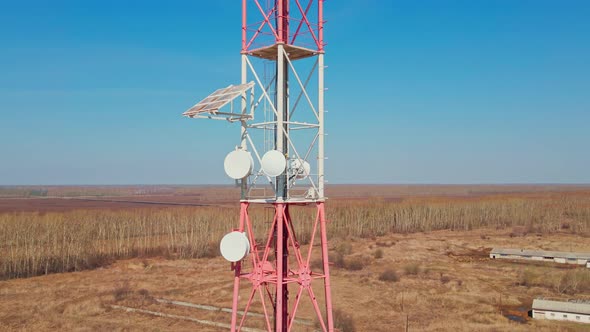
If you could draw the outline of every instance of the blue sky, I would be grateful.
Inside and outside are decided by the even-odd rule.
[[[581,0],[411,1],[374,1],[326,0],[327,79],[327,179],[332,183],[590,183],[590,2]],[[0,184],[191,184],[232,183],[223,173],[223,158],[235,141],[236,128],[225,122],[189,120],[179,116],[184,110],[215,89],[240,80],[240,3],[236,1],[33,1],[2,1],[0,8]]]

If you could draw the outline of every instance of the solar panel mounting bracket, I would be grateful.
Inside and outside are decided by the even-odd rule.
[[[224,88],[218,89],[183,113],[183,116],[191,118],[204,118],[218,120],[226,120],[232,122],[249,120],[253,120],[253,114],[245,112],[245,109],[239,112],[234,112],[233,107],[233,102],[237,97],[247,98],[246,91],[251,90],[250,96],[253,100],[253,91],[255,84],[253,81],[245,84],[234,85],[230,85]],[[231,102],[231,108],[229,112],[220,112],[219,110]]]

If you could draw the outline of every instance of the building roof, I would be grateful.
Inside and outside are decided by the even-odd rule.
[[[576,252],[545,251],[541,250],[515,249],[493,248],[490,254],[503,254],[507,255],[530,256],[557,257],[561,258],[582,259],[586,260],[590,260],[590,253]]]
[[[575,302],[567,301],[569,302],[551,300],[539,299],[534,299],[532,306],[533,310],[545,310],[554,311],[565,312],[590,315],[590,302]]]

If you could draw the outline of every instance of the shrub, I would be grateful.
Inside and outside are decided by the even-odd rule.
[[[391,282],[395,282],[399,281],[399,278],[396,272],[392,269],[387,269],[379,275],[379,280],[384,281]]]
[[[574,269],[568,271],[562,275],[555,287],[555,290],[560,293],[571,295],[580,294],[585,294],[590,293],[590,272],[586,269]]]
[[[345,266],[345,262],[344,257],[342,254],[338,253],[336,253],[333,258],[331,256],[330,261],[333,262],[333,265],[338,268],[344,268]]]
[[[526,288],[533,286],[536,276],[531,270],[527,269],[522,269],[524,270],[520,270],[516,284],[516,285],[523,286],[528,287]]]
[[[336,252],[344,256],[352,253],[352,244],[351,244],[348,242],[341,242],[336,248]]]
[[[126,282],[116,287],[113,291],[113,296],[116,302],[117,301],[121,301],[125,299],[132,291],[129,285],[130,284]]]
[[[355,332],[356,330],[354,321],[353,317],[349,314],[343,311],[338,309],[334,309],[333,311],[333,315],[335,328],[342,332]]]
[[[380,248],[376,250],[373,255],[375,259],[380,259],[382,258],[384,254],[382,248],[381,250]]]
[[[365,265],[365,261],[361,258],[359,257],[355,257],[349,260],[345,260],[344,264],[346,269],[353,271],[357,271],[363,269]]]
[[[409,263],[404,266],[404,270],[405,274],[410,275],[415,275],[419,274],[421,269],[419,263]]]

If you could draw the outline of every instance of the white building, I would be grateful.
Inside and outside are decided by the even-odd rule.
[[[582,265],[590,268],[590,253],[574,252],[545,251],[539,250],[515,249],[493,248],[490,253],[490,258],[495,259],[519,259],[550,262]]]
[[[590,324],[590,302],[579,302],[567,301],[569,302],[540,299],[534,299],[532,307],[532,315],[534,319],[562,320],[567,321]]]

